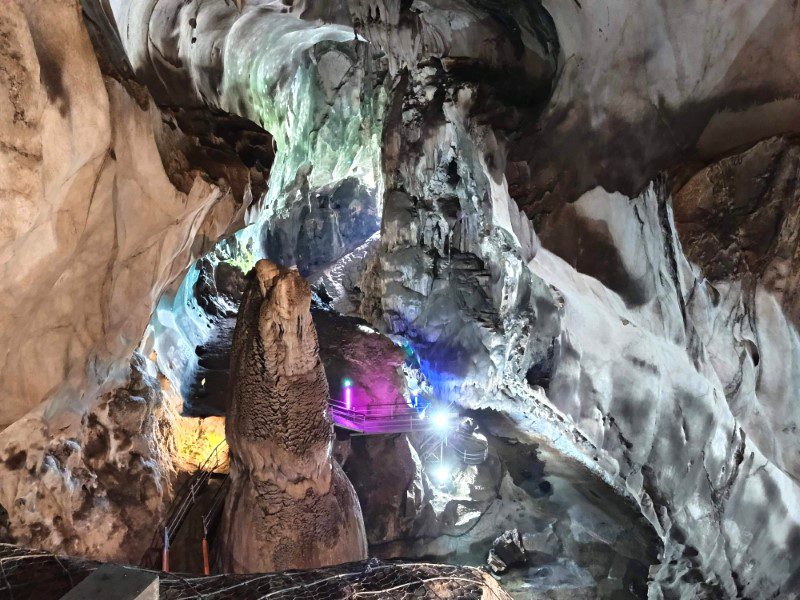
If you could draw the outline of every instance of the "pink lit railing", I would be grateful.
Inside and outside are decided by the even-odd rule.
[[[329,404],[331,414],[336,425],[345,429],[367,434],[378,433],[403,433],[425,431],[433,429],[429,421],[421,417],[417,409],[407,405],[399,404],[372,404],[356,409],[349,407],[343,402],[331,400]]]

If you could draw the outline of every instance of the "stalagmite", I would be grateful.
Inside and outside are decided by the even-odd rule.
[[[367,558],[366,540],[361,510],[353,487],[332,456],[332,424],[327,411],[328,387],[318,352],[318,342],[310,311],[310,288],[297,272],[282,269],[267,260],[258,261],[240,308],[231,357],[231,398],[225,427],[231,455],[231,484],[223,514],[219,561],[222,571],[240,573],[317,567]]]

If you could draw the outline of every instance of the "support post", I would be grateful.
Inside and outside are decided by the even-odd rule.
[[[206,539],[205,534],[202,540],[203,563],[204,573],[207,576],[211,574],[210,571],[209,556],[207,539]]]
[[[162,571],[169,572],[169,539],[168,530],[165,526],[164,533],[164,544],[162,556]]]

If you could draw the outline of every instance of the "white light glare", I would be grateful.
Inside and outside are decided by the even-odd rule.
[[[434,477],[438,482],[442,484],[448,482],[451,474],[449,468],[443,464],[439,464],[433,469],[433,473]]]
[[[452,415],[445,411],[434,412],[431,416],[432,422],[434,427],[439,430],[448,430],[451,426],[450,422]]]

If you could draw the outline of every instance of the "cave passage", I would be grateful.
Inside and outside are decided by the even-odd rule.
[[[0,597],[56,599],[113,573],[150,582],[161,598],[242,597],[406,598],[791,598],[800,594],[800,293],[800,127],[800,12],[792,0],[595,0],[591,2],[535,0],[7,0],[0,15],[0,358]]]

